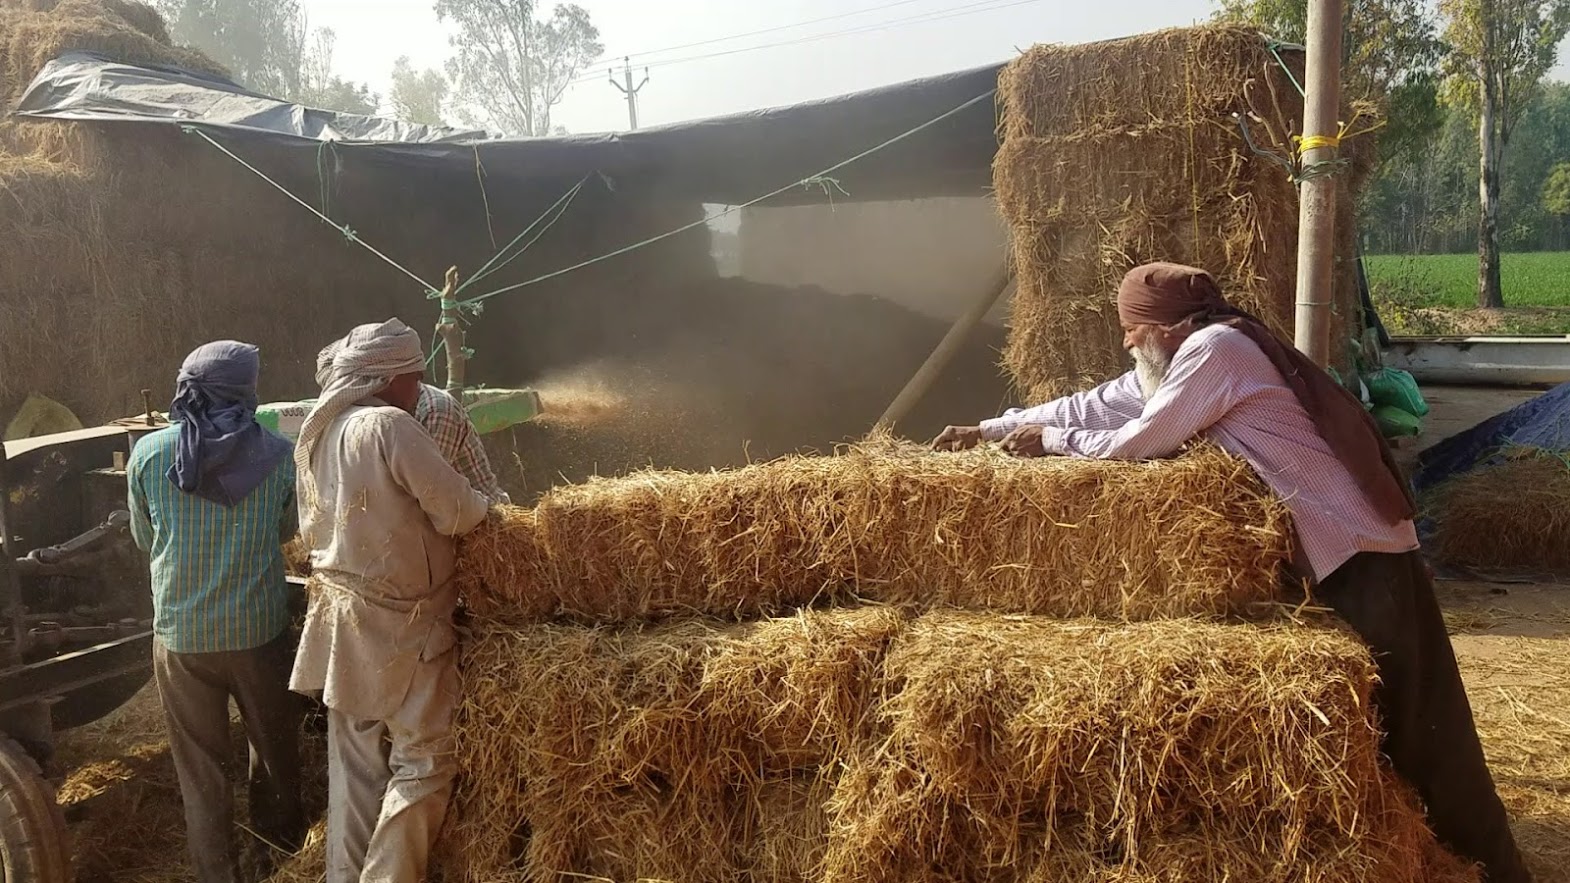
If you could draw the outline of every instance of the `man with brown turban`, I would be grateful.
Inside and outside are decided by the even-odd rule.
[[[1298,569],[1313,584],[1313,597],[1335,609],[1373,649],[1381,678],[1375,696],[1386,732],[1383,747],[1396,771],[1420,792],[1436,835],[1457,853],[1482,865],[1491,883],[1530,881],[1485,762],[1455,658],[1413,527],[1414,505],[1377,427],[1355,397],[1251,315],[1228,304],[1212,276],[1200,269],[1158,262],[1127,273],[1118,292],[1119,315],[1136,369],[1093,389],[971,426],[950,426],[933,444],[941,450],[961,450],[991,440],[1017,456],[1058,455],[1105,459],[1151,459],[1172,456],[1193,439],[1207,439],[1247,461],[1291,510],[1296,533]]]

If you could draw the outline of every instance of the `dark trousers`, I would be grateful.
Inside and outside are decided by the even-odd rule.
[[[1460,673],[1428,572],[1419,552],[1400,554],[1360,553],[1328,577],[1314,592],[1318,599],[1335,610],[1372,649],[1381,681],[1374,695],[1385,732],[1383,749],[1398,774],[1417,790],[1427,809],[1429,823],[1442,843],[1464,858],[1482,864],[1489,883],[1527,883],[1531,878],[1513,839],[1506,814],[1486,764]]]
[[[191,858],[199,883],[235,883],[239,872],[233,835],[233,758],[228,700],[233,697],[240,711],[249,743],[249,804],[252,826],[257,834],[275,846],[292,852],[299,848],[306,828],[300,797],[301,774],[298,741],[303,706],[287,687],[292,660],[288,633],[266,644],[243,652],[175,653],[159,641],[154,644],[154,673],[170,734],[171,752],[181,788]]]

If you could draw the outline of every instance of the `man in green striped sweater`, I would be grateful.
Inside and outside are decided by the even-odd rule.
[[[252,827],[272,845],[291,851],[300,845],[305,827],[300,801],[299,727],[302,707],[287,685],[293,654],[287,633],[290,598],[280,543],[295,533],[294,468],[290,443],[255,423],[256,387],[260,364],[256,346],[222,340],[196,349],[181,366],[169,427],[139,439],[131,453],[128,474],[133,539],[150,557],[155,610],[154,676],[165,711],[185,812],[190,851],[198,883],[236,883],[239,871],[233,835],[229,700],[236,700],[250,744],[249,793]]]

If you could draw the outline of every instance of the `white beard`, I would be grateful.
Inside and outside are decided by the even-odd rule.
[[[1131,352],[1135,362],[1135,369],[1144,399],[1148,402],[1155,394],[1165,379],[1171,364],[1171,358],[1155,346],[1147,343],[1136,347]]]

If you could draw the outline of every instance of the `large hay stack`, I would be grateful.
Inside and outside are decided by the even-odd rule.
[[[1291,175],[1277,160],[1291,158],[1291,136],[1301,131],[1302,100],[1287,66],[1300,66],[1300,55],[1274,50],[1255,30],[1221,26],[1167,31],[1084,46],[1035,46],[1003,71],[999,88],[1001,146],[993,170],[999,207],[1010,229],[1018,279],[1005,364],[1029,401],[1040,401],[1108,379],[1126,369],[1113,297],[1118,280],[1132,266],[1158,259],[1210,269],[1234,303],[1258,314],[1279,333],[1292,336],[1298,203]],[[1353,264],[1339,266],[1331,349],[1344,367],[1358,316]],[[1352,256],[1354,192],[1368,161],[1365,139],[1348,141],[1338,224],[1341,256]],[[1257,151],[1244,138],[1245,122]]]
[[[458,725],[460,785],[445,843],[448,878],[478,883],[588,878],[615,881],[1064,881],[1475,881],[1436,844],[1414,799],[1384,766],[1372,707],[1373,661],[1354,637],[1328,623],[1285,620],[1274,590],[1287,551],[1284,512],[1238,461],[1204,448],[1165,463],[1016,462],[988,450],[950,457],[877,442],[828,458],[796,458],[710,475],[648,474],[553,491],[533,510],[509,510],[462,545],[459,565],[472,612]]]
[[[1433,520],[1432,550],[1439,560],[1458,567],[1559,574],[1570,573],[1570,456],[1560,452],[1524,447],[1509,450],[1504,459],[1452,479],[1433,489],[1424,501],[1424,515]]]

